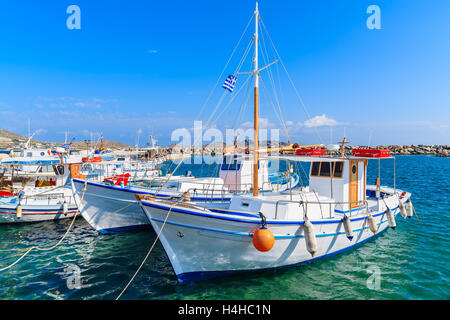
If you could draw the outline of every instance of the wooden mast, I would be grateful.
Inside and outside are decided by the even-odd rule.
[[[259,144],[258,137],[259,133],[258,128],[258,120],[259,116],[258,111],[258,89],[259,85],[258,62],[258,23],[259,15],[258,6],[258,2],[256,2],[255,17],[255,23],[254,46],[254,107],[254,144],[253,181],[253,196],[258,196],[258,165],[259,157],[258,150]]]

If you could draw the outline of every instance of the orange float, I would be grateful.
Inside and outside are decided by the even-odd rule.
[[[269,229],[265,227],[262,227],[255,231],[253,235],[253,244],[255,248],[259,251],[264,252],[266,252],[272,249],[275,240],[273,234]]]

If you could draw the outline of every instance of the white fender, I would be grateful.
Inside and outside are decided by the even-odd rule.
[[[305,238],[306,248],[313,258],[314,257],[317,251],[317,244],[316,237],[315,235],[313,226],[309,219],[306,217],[304,221],[303,228]]]
[[[350,218],[347,216],[345,214],[342,220],[342,221],[345,231],[347,238],[351,241],[353,238],[354,237],[351,223]]]
[[[369,214],[369,216],[367,218],[368,223],[369,227],[369,228],[372,232],[374,234],[378,231],[378,227],[375,221],[375,220],[371,214]]]
[[[400,201],[398,206],[400,210],[401,216],[406,219],[407,215],[407,212],[404,205],[403,205]]]
[[[66,215],[68,214],[68,206],[67,202],[64,202],[63,205],[63,214]]]
[[[22,216],[22,206],[20,205],[19,204],[16,208],[16,216],[17,218],[21,218]]]
[[[395,229],[396,225],[395,217],[392,211],[391,211],[388,207],[385,212],[385,214],[386,214],[389,226],[393,229]]]
[[[413,216],[414,212],[413,205],[411,200],[409,200],[406,204],[407,214],[408,218],[411,218]]]

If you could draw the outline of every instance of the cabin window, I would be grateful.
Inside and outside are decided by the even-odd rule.
[[[325,162],[313,162],[311,168],[311,176],[322,177],[331,177],[332,172],[334,178],[342,178],[343,172],[343,162],[329,162],[323,161]]]
[[[222,170],[230,170],[239,171],[241,167],[241,164],[234,159],[230,161],[231,160],[226,159],[224,163],[222,164],[221,169]]]
[[[311,172],[311,176],[318,176],[320,167],[320,162],[314,162],[312,163]]]
[[[40,173],[48,173],[53,171],[53,167],[48,165],[44,165],[40,167],[38,171]]]
[[[64,166],[60,165],[56,166],[54,166],[54,171],[56,175],[64,175]]]
[[[320,172],[320,176],[323,177],[330,177],[331,175],[332,169],[330,167],[330,162],[323,162],[321,163]]]
[[[344,162],[336,162],[335,165],[333,177],[338,178],[342,178],[343,174],[343,170]]]

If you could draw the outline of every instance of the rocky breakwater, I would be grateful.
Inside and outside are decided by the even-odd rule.
[[[379,145],[379,146],[368,147],[364,146],[346,146],[346,152],[351,154],[353,149],[365,148],[368,149],[385,149],[390,150],[392,155],[432,155],[440,157],[450,157],[450,145],[387,145],[383,146]]]

